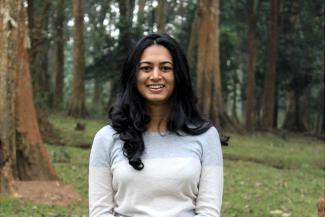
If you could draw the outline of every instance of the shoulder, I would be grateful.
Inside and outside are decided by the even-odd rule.
[[[103,127],[99,130],[97,132],[95,136],[96,137],[103,137],[110,136],[110,137],[114,135],[115,133],[116,135],[116,132],[112,127],[111,125],[107,125]]]
[[[201,135],[202,153],[203,153],[202,158],[202,164],[206,166],[217,165],[221,165],[223,164],[222,155],[222,151],[220,139],[219,134],[216,128],[212,126],[206,132]]]
[[[114,140],[118,138],[118,134],[116,132],[112,127],[111,125],[107,125],[98,130],[94,138],[94,142],[92,143],[98,143],[96,142],[105,143],[110,142],[110,144]]]
[[[206,141],[216,140],[220,140],[218,131],[217,130],[214,126],[211,126],[207,131],[200,135],[201,138]]]
[[[91,165],[106,165],[109,153],[109,149],[110,150],[115,139],[118,135],[116,135],[116,131],[109,125],[105,125],[107,126],[102,127],[96,134],[93,141],[91,149],[90,162]]]

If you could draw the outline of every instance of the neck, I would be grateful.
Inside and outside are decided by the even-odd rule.
[[[147,107],[149,114],[151,119],[148,125],[148,126],[147,130],[150,131],[155,132],[159,131],[163,132],[167,130],[167,119],[169,115],[170,111],[169,105],[162,105],[148,104]]]

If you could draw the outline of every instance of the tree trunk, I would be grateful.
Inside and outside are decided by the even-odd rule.
[[[268,53],[266,73],[264,83],[263,100],[263,104],[262,108],[263,110],[262,123],[262,127],[266,129],[275,129],[274,122],[274,116],[275,104],[276,97],[275,99],[276,77],[276,70],[278,39],[278,26],[279,4],[279,0],[270,0],[270,23],[271,29],[269,34],[268,45]]]
[[[31,46],[29,53],[31,72],[33,84],[33,93],[35,97],[37,105],[42,106],[47,106],[51,103],[50,100],[51,89],[50,80],[50,76],[48,72],[48,53],[49,49],[48,28],[49,13],[51,2],[48,0],[28,0],[28,19],[29,31]]]
[[[199,108],[204,115],[208,116],[211,120],[220,130],[223,129],[231,131],[236,131],[238,129],[230,119],[226,113],[224,107],[221,84],[220,60],[219,53],[219,0],[200,0],[198,10],[199,21],[198,38],[197,82],[197,89],[199,100]]]
[[[302,132],[306,131],[306,128],[302,120],[299,116],[301,115],[299,111],[300,111],[300,96],[296,94],[297,93],[293,90],[291,89],[287,91],[286,96],[286,116],[284,122],[283,128],[291,131]]]
[[[59,0],[57,4],[57,15],[55,24],[56,28],[56,57],[55,62],[56,76],[55,87],[56,85],[55,92],[56,90],[55,99],[56,105],[59,109],[61,107],[63,102],[64,86],[64,22],[65,18],[64,11],[65,0]]]
[[[28,46],[28,39],[26,25],[26,15],[22,0],[1,0],[0,4],[0,43],[0,133],[0,193],[14,193],[11,183],[13,179],[28,180],[53,180],[57,179],[55,171],[51,164],[40,134],[33,100],[32,89],[27,48]]]
[[[194,52],[196,49],[198,39],[198,26],[199,20],[198,11],[197,11],[194,16],[193,22],[191,28],[191,33],[188,46],[187,49],[187,57],[189,64],[190,68],[193,68],[193,62],[194,58],[193,56]]]
[[[120,21],[118,26],[119,28],[120,34],[118,42],[119,44],[118,56],[122,57],[124,57],[119,59],[117,64],[123,64],[124,61],[127,55],[133,46],[131,33],[132,25],[133,14],[134,6],[135,1],[127,0],[128,1],[123,0],[119,0],[118,2],[120,13]],[[112,88],[110,88],[110,96],[108,104],[109,108],[112,104],[115,98],[117,92],[118,86],[118,79],[114,79],[116,80],[112,80]]]
[[[106,17],[107,13],[110,13],[110,7],[109,9],[110,2],[105,1],[102,5],[101,3],[101,9],[99,13],[92,14],[92,16],[88,15],[90,16],[90,22],[94,30],[92,34],[94,51],[92,53],[95,59],[100,57],[100,56],[104,55],[103,49],[104,50],[103,46],[106,42],[106,36],[111,34],[110,33],[106,31],[106,28],[103,23]],[[98,76],[94,78],[93,82],[94,86],[92,98],[93,106],[97,110],[101,95],[102,91],[102,87],[103,83],[99,80],[101,80]]]
[[[158,5],[157,9],[156,20],[158,31],[158,32],[163,33],[165,32],[166,18],[166,8],[167,10],[166,0],[160,0],[159,2],[158,0]]]
[[[84,27],[84,23],[83,21],[84,17],[83,0],[73,0],[73,14],[75,22],[74,29],[74,43],[73,54],[74,58],[73,67],[73,83],[72,98],[70,99],[70,103],[68,113],[68,115],[76,117],[84,117],[88,115],[88,113],[85,104],[85,95],[84,78],[85,68],[84,45],[84,39],[83,35]]]
[[[308,78],[307,72],[303,72],[303,69],[297,64],[295,60],[296,56],[296,52],[288,52],[287,57],[290,67],[291,78],[287,81],[286,98],[287,102],[292,105],[286,106],[286,114],[285,119],[283,124],[283,128],[290,131],[304,132],[307,131],[308,127],[306,119],[309,117],[308,106],[309,103],[307,103],[309,86],[311,79]],[[286,12],[287,10],[287,15],[284,20],[283,31],[282,35],[286,42],[287,49],[293,49],[299,44],[299,39],[296,35],[297,27],[299,22],[300,10],[300,4],[298,0],[293,0],[288,2],[285,6]],[[306,50],[306,59],[309,52]]]
[[[258,16],[258,12],[261,4],[261,0],[248,0],[248,37],[248,55],[249,53],[248,61],[247,76],[246,99],[246,129],[250,131],[255,127],[255,96],[254,91],[255,87],[256,53],[257,48],[256,41],[256,27]]]

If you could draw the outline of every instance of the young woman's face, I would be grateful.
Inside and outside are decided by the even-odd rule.
[[[140,62],[139,71],[137,77],[137,88],[140,94],[143,96],[147,103],[156,104],[166,104],[174,90],[175,83],[174,78],[173,63],[172,58],[168,50],[164,46],[158,45],[152,45],[144,50],[141,57]]]

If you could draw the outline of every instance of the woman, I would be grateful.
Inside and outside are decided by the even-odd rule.
[[[95,136],[90,156],[89,179],[89,208],[91,217],[103,216],[107,217],[116,216],[143,217],[219,217],[221,208],[223,188],[223,164],[221,147],[217,131],[210,122],[201,117],[196,108],[187,61],[177,42],[167,34],[151,34],[139,41],[134,49],[128,56],[122,72],[120,87],[115,103],[109,113],[111,124],[101,129]]]

